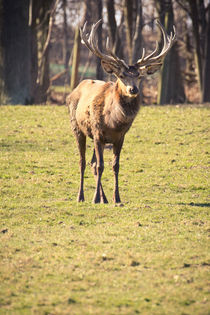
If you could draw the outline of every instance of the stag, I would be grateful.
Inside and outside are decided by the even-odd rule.
[[[144,48],[141,57],[134,65],[129,65],[114,54],[109,45],[109,40],[107,40],[105,53],[101,52],[98,47],[96,36],[97,29],[101,21],[99,21],[92,26],[90,34],[86,34],[87,22],[80,31],[82,42],[92,53],[101,59],[101,64],[105,72],[115,75],[117,79],[115,83],[96,80],[83,80],[72,92],[67,98],[67,104],[69,109],[71,125],[76,138],[80,156],[80,184],[78,196],[78,201],[84,201],[84,175],[86,164],[85,154],[86,150],[86,136],[92,138],[94,143],[94,149],[91,164],[96,181],[96,186],[93,203],[108,203],[107,199],[102,186],[101,179],[104,168],[103,152],[105,144],[109,143],[113,145],[113,156],[114,190],[113,199],[116,204],[121,202],[119,191],[118,182],[119,164],[120,154],[123,144],[125,135],[131,126],[140,108],[139,85],[141,78],[146,75],[150,75],[159,70],[166,55],[174,43],[176,34],[175,27],[169,36],[163,26],[158,21],[157,24],[162,34],[162,42],[160,48],[157,41],[155,50],[146,56]]]

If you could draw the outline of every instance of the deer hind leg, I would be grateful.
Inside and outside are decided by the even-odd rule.
[[[86,150],[86,136],[82,133],[80,133],[76,135],[78,147],[80,155],[80,159],[79,163],[80,169],[80,184],[77,201],[79,202],[84,201],[84,174],[86,166],[85,152]]]
[[[119,191],[118,179],[119,169],[119,164],[120,154],[124,139],[121,139],[119,142],[113,145],[113,166],[112,166],[114,174],[114,188],[113,201],[116,203],[120,203],[121,201]]]
[[[93,157],[92,155],[91,165],[93,172],[96,182],[97,184],[97,164],[95,150],[94,148]],[[100,202],[103,203],[108,203],[108,201],[105,194],[103,190],[102,184],[100,184]]]
[[[94,138],[94,143],[96,159],[96,187],[95,194],[93,199],[93,203],[100,203],[101,201],[101,179],[103,172],[104,168],[104,164],[103,155],[104,145],[99,141],[95,139]]]

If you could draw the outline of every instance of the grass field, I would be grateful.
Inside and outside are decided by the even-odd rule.
[[[106,314],[136,314],[205,315],[210,314],[209,289],[210,278],[209,273],[210,262],[209,243],[210,228],[209,223],[209,159],[210,147],[208,146],[209,108],[198,106],[183,106],[143,107],[126,137],[121,157],[120,180],[120,188],[122,204],[115,206],[112,202],[113,177],[111,168],[112,153],[109,147],[105,151],[105,170],[103,176],[104,189],[110,203],[106,205],[92,205],[95,182],[90,168],[87,164],[85,180],[85,202],[81,204],[75,203],[79,182],[78,157],[77,148],[71,131],[66,107],[46,106],[0,106],[0,187],[1,191],[0,212],[0,314],[80,314]],[[88,140],[87,161],[89,165],[92,152],[92,142]]]

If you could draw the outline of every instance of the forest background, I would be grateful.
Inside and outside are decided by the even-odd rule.
[[[65,104],[66,95],[83,79],[88,77],[106,80],[114,78],[107,78],[100,65],[100,60],[91,54],[85,46],[81,45],[79,29],[87,20],[89,27],[98,20],[103,19],[98,31],[98,38],[99,48],[104,50],[106,40],[109,35],[113,50],[118,56],[131,64],[141,57],[143,46],[147,53],[154,49],[156,40],[161,41],[158,29],[155,25],[155,20],[159,19],[169,34],[175,24],[177,35],[177,41],[166,58],[161,71],[153,76],[147,77],[143,80],[142,89],[142,103],[147,104],[169,104],[210,102],[210,0],[204,0],[88,0],[0,0],[0,104],[31,104],[52,103]]]

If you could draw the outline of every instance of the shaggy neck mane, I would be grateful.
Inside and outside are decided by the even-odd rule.
[[[123,91],[121,87],[122,85],[118,79],[117,82],[115,84],[115,93],[117,100],[118,98],[118,103],[119,103],[123,111],[126,116],[131,116],[136,115],[140,107],[140,99],[139,94],[135,96],[130,96],[126,94],[125,95],[125,91]]]

